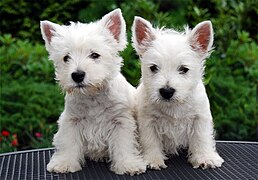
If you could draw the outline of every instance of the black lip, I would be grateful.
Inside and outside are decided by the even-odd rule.
[[[165,102],[171,102],[173,100],[171,99],[173,98],[169,99],[162,98],[162,101]]]
[[[86,86],[82,84],[78,84],[74,87],[77,88],[82,88],[86,87]]]

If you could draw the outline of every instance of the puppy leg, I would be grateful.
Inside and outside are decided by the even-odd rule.
[[[166,158],[163,152],[162,148],[162,144],[161,139],[158,138],[157,132],[156,132],[152,123],[150,120],[151,117],[141,116],[138,117],[139,124],[139,128],[140,142],[142,146],[143,150],[144,161],[146,162],[149,168],[159,170],[162,168],[166,168],[168,166],[166,166],[164,161]]]
[[[131,175],[138,174],[142,173],[146,171],[146,165],[143,160],[138,149],[137,150],[138,144],[136,138],[136,125],[134,121],[133,117],[118,117],[120,118],[116,120],[115,128],[112,133],[109,144],[109,148],[110,158],[112,162],[111,165],[111,170],[115,172],[117,174],[129,174]]]
[[[203,169],[209,168],[209,167],[213,168],[220,167],[224,161],[219,155],[216,151],[215,145],[215,141],[213,135],[213,125],[211,115],[206,115],[208,116],[199,116],[195,121],[193,125],[193,133],[191,137],[189,139],[189,161],[193,166],[195,168],[201,167]]]
[[[53,155],[50,161],[47,166],[47,171],[52,172],[61,173],[74,172],[78,171],[82,169],[80,163],[83,163],[84,161],[83,149],[83,145],[81,137],[81,130],[79,124],[77,124],[73,122],[69,119],[64,117],[64,115],[61,115],[59,122],[59,129],[57,133],[55,134],[53,143],[56,147],[56,151]]]

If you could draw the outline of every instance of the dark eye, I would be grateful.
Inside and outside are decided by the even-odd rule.
[[[155,73],[158,71],[158,66],[157,65],[153,65],[149,67],[152,72]]]
[[[66,64],[69,60],[71,58],[69,57],[71,56],[67,55],[66,56],[65,55],[63,59]]]
[[[93,59],[96,59],[100,57],[100,55],[98,53],[92,52],[89,57]]]
[[[179,67],[179,73],[182,74],[186,74],[187,73],[189,69],[186,67],[182,65],[182,66]]]

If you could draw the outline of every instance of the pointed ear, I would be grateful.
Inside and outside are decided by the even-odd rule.
[[[103,17],[100,21],[103,25],[109,31],[113,37],[121,47],[123,49],[125,48],[127,43],[126,36],[126,26],[124,18],[123,18],[121,10],[118,8],[107,14]]]
[[[194,50],[202,54],[204,53],[205,54],[212,50],[213,40],[213,32],[212,23],[209,21],[204,21],[195,26],[190,35],[189,40],[190,44],[193,49]]]
[[[151,24],[146,20],[140,17],[135,16],[132,28],[132,32],[133,36],[132,37],[133,45],[138,54],[141,55],[148,49],[151,43],[155,38],[154,30]]]
[[[40,25],[41,31],[42,36],[45,41],[46,45],[48,45],[49,46],[53,36],[54,36],[56,31],[57,31],[57,27],[60,25],[44,20],[46,21],[40,21]]]

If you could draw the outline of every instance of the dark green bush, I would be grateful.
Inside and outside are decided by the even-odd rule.
[[[258,53],[258,46],[247,38],[242,41],[232,40],[223,58],[216,52],[207,64],[208,75],[211,79],[207,87],[214,119],[217,131],[217,139],[238,140],[255,140],[256,131],[255,130],[257,123],[256,114],[256,88],[258,73]],[[244,34],[239,34],[239,36],[244,36]]]
[[[52,0],[34,1],[21,0],[17,2],[16,0],[2,0],[0,3],[0,10],[1,8],[0,15],[1,19],[0,24],[0,34],[6,33],[10,33],[14,36],[24,39],[37,40],[35,41],[41,40],[41,37],[39,27],[39,21],[49,19],[47,20],[53,21],[57,23],[68,23],[72,19],[77,20],[78,14],[78,9],[80,9],[88,6],[89,2],[87,1],[72,0],[72,1],[68,0],[64,0],[56,1]]]
[[[1,64],[0,75],[1,88],[0,95],[0,104],[1,130],[5,129],[13,133],[17,134],[20,146],[19,148],[31,148],[35,141],[32,142],[35,132],[39,132],[43,134],[44,140],[47,139],[49,144],[56,129],[56,124],[52,125],[58,118],[63,108],[63,96],[58,86],[54,81],[54,69],[52,63],[48,60],[46,51],[44,45],[37,44],[32,44],[25,40],[23,41],[14,39],[9,35],[0,36],[0,41],[1,45],[0,50],[0,60]],[[3,146],[0,152],[8,151],[9,146]]]
[[[0,59],[1,65],[2,63],[0,74],[5,77],[7,81],[20,79],[21,77],[32,78],[36,81],[41,82],[43,81],[46,82],[54,83],[54,69],[52,63],[48,59],[47,53],[43,44],[36,43],[32,44],[27,40],[18,40],[14,38],[9,34],[4,35],[0,37],[0,55],[1,53]]]
[[[257,17],[257,9],[253,8],[257,5],[257,1],[215,1],[197,1],[188,6],[188,18],[193,26],[199,22],[205,20],[210,19],[213,23],[215,34],[215,51],[207,62],[207,68],[206,73],[207,91],[209,96],[217,133],[217,138],[231,140],[255,140],[257,122],[256,113],[256,91],[258,80],[258,57],[257,34],[254,30],[255,26],[257,31],[257,23],[255,23],[255,17]]]
[[[59,88],[55,85],[44,83],[40,83],[34,82],[33,78],[27,79],[22,78],[19,80],[14,80],[2,87],[1,92],[0,110],[1,116],[1,124],[4,129],[8,129],[11,133],[16,133],[22,146],[27,145],[32,146],[28,135],[29,133],[32,137],[35,132],[39,132],[43,133],[49,129],[50,124],[56,121],[62,111],[63,107],[63,96],[59,92]],[[48,138],[45,136],[48,134],[44,134],[44,138]],[[54,130],[50,133],[53,134]]]

